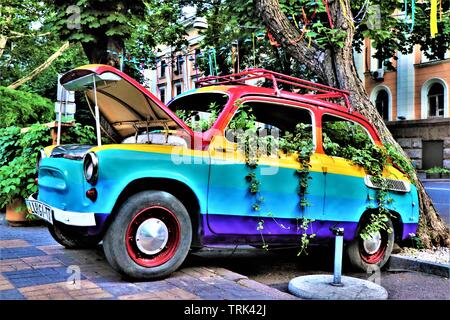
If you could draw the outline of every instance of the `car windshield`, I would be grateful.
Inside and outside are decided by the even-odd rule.
[[[183,96],[173,101],[169,104],[169,108],[194,131],[203,132],[209,129],[214,123],[228,100],[228,96],[223,93],[194,93]]]

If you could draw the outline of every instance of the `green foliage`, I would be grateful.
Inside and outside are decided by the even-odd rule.
[[[0,207],[4,207],[17,198],[26,198],[31,194],[37,191],[37,187],[34,182],[36,171],[36,159],[38,151],[51,143],[51,138],[47,127],[39,124],[35,124],[30,127],[28,131],[22,134],[19,134],[16,127],[1,129],[5,132],[9,132],[9,139],[13,139],[17,142],[11,145],[11,140],[2,140],[1,149],[9,149],[8,155],[1,154],[0,161],[2,165],[0,168]]]
[[[22,133],[18,127],[12,127],[0,128],[0,207],[4,207],[17,198],[26,198],[31,194],[37,191],[37,187],[34,181],[36,174],[36,161],[39,150],[51,144],[52,140],[47,126],[38,123],[30,126],[26,132]],[[77,123],[63,134],[62,138],[62,142],[67,144],[72,143],[93,144],[96,140],[94,129],[89,126],[82,126]]]
[[[429,169],[425,170],[426,173],[431,174],[445,174],[450,173],[450,169],[445,168],[441,167],[436,167],[436,166]]]
[[[77,144],[92,145],[97,143],[97,139],[96,134],[94,127],[85,125],[84,127],[81,123],[76,123],[67,129],[63,134],[61,139],[63,143],[68,144]],[[102,137],[103,142],[104,137]],[[107,143],[109,141],[104,141]]]
[[[27,126],[38,121],[43,122],[51,121],[53,114],[53,105],[51,101],[38,95],[18,90],[9,89],[0,86],[0,127],[7,127],[13,125],[23,127]]]
[[[0,128],[0,167],[8,163],[13,160],[16,155],[17,151],[19,147],[18,142],[20,138],[20,127],[10,126],[12,127]]]
[[[422,241],[420,237],[413,233],[411,233],[409,234],[411,242],[411,247],[417,249],[421,250],[426,248]]]
[[[414,184],[414,178],[416,174],[415,170],[410,161],[403,155],[393,146],[390,144],[385,144],[386,151],[388,156],[392,163],[405,173],[408,177],[412,184],[413,182]]]
[[[207,118],[196,119],[196,111],[188,110],[183,110],[179,109],[174,113],[189,126],[193,131],[198,132],[203,132],[209,129],[213,125],[217,118],[222,108],[215,102],[211,102],[208,107],[207,113],[208,113]]]

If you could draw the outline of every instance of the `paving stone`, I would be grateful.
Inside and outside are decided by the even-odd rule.
[[[8,290],[0,291],[0,300],[24,300],[25,298],[19,291],[15,289],[10,289],[12,290]]]
[[[4,249],[5,248],[9,248],[26,247],[31,245],[27,242],[27,241],[19,239],[13,239],[11,240],[0,240],[0,250]],[[1,252],[0,254],[1,256]]]
[[[200,266],[183,268],[163,280],[140,282],[126,282],[106,261],[101,246],[93,250],[68,250],[54,241],[45,227],[11,228],[0,220],[0,299],[20,299],[43,300],[54,299],[69,300],[118,299],[125,300],[142,299],[205,299],[212,300],[235,299],[282,299],[283,297],[277,294],[278,290],[267,287],[244,286],[242,282],[249,278],[221,268]],[[69,266],[76,266],[80,268],[80,280],[73,283],[67,281],[71,275]]]
[[[46,255],[46,253],[34,247],[19,247],[15,248],[5,248],[0,250],[0,260],[10,259],[15,258],[29,257],[34,256],[39,256]]]
[[[210,268],[211,271],[223,277],[228,280],[233,281],[237,281],[243,279],[247,279],[248,277],[239,274],[223,268],[217,267],[213,267],[215,268]]]

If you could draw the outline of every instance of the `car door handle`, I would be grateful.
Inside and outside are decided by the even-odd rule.
[[[217,152],[229,153],[227,152],[232,152],[236,151],[232,148],[217,147],[213,149]]]

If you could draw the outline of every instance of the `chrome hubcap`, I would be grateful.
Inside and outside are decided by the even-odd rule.
[[[365,240],[364,239],[363,244],[365,251],[369,254],[373,254],[377,252],[380,248],[382,240],[381,241],[381,236],[380,232],[375,232],[377,233],[372,234],[370,239]]]
[[[162,220],[155,218],[150,218],[142,223],[139,227],[136,233],[136,244],[139,250],[144,253],[149,255],[153,255],[158,253],[163,250],[166,245],[168,241],[169,233],[168,228]]]

